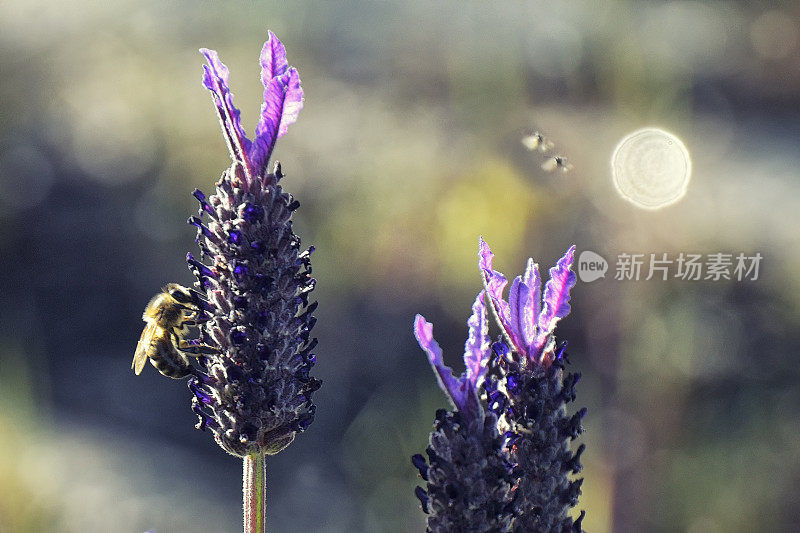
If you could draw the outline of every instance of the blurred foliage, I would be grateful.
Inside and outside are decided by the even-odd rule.
[[[98,4],[9,0],[2,5],[0,70],[0,377],[0,468],[0,531],[234,531],[239,529],[239,464],[194,428],[187,389],[148,370],[137,378],[128,370],[145,302],[164,282],[192,282],[183,257],[196,246],[185,220],[197,207],[189,193],[196,186],[208,192],[229,162],[208,95],[200,86],[200,46],[217,49],[231,71],[231,84],[248,132],[254,127],[261,96],[256,57],[269,27],[283,40],[305,86],[306,108],[276,150],[287,174],[285,185],[302,203],[295,225],[305,244],[315,244],[314,272],[319,282],[319,412],[315,425],[269,465],[271,528],[280,531],[421,531],[423,519],[412,492],[417,480],[408,456],[423,450],[436,408],[446,404],[410,331],[416,311],[433,321],[447,360],[458,369],[471,302],[481,285],[475,262],[479,233],[492,245],[498,269],[514,276],[530,255],[546,268],[572,243],[612,260],[618,253],[763,253],[761,278],[754,282],[616,281],[613,276],[575,288],[573,314],[559,325],[559,337],[569,339],[572,365],[583,373],[578,402],[588,407],[583,507],[587,531],[792,531],[800,518],[798,454],[800,258],[796,138],[800,138],[800,12],[793,3],[675,2],[170,2],[112,0]],[[610,181],[609,157],[620,137],[648,124],[666,128],[686,142],[695,171],[683,201],[662,211],[641,212],[618,197]],[[543,155],[525,150],[519,139],[527,130],[542,130],[576,168],[565,175],[542,171]]]
[[[6,429],[0,444],[0,531],[19,532],[52,531],[56,511],[49,506],[47,499],[49,487],[41,491],[38,476],[46,477],[46,459],[39,451],[42,432],[35,422],[43,417],[37,410],[30,387],[31,381],[26,365],[12,357],[6,346],[2,354],[3,365],[0,369],[0,404],[15,408],[0,410],[0,426]]]

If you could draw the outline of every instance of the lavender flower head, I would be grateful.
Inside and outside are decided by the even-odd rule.
[[[557,345],[554,336],[555,324],[569,313],[569,291],[575,284],[575,274],[570,270],[574,257],[574,247],[570,248],[551,271],[543,295],[538,267],[530,258],[524,274],[513,281],[507,300],[503,297],[508,280],[493,268],[493,254],[482,238],[479,244],[479,265],[485,286],[474,303],[464,358],[467,371],[457,379],[442,361],[441,349],[432,337],[432,326],[420,316],[416,318],[414,331],[421,347],[426,351],[440,385],[455,406],[455,412],[438,411],[427,451],[428,461],[416,454],[411,460],[427,483],[426,488],[417,487],[416,494],[428,516],[428,532],[451,531],[580,532],[583,513],[574,522],[567,512],[577,503],[582,480],[571,480],[569,476],[579,471],[583,444],[572,454],[568,444],[582,432],[580,422],[585,413],[584,408],[571,417],[566,414],[566,403],[575,399],[574,387],[580,376],[576,374],[564,374],[564,345]],[[484,294],[504,335],[497,342],[489,343]]]
[[[308,304],[308,294],[314,288],[309,257],[314,248],[301,251],[299,238],[292,231],[291,215],[300,204],[278,184],[283,175],[279,163],[271,173],[266,170],[276,141],[295,122],[303,105],[303,94],[297,69],[288,66],[284,47],[271,31],[259,58],[264,95],[260,118],[252,141],[245,135],[228,86],[229,72],[214,50],[200,49],[205,58],[203,85],[211,94],[233,162],[216,184],[216,191],[207,198],[199,189],[193,193],[200,203],[200,216],[188,220],[199,229],[197,240],[201,250],[200,261],[188,253],[187,260],[205,299],[197,299],[202,309],[201,340],[220,351],[199,359],[204,371],[196,371],[189,385],[194,394],[193,409],[199,416],[198,429],[210,428],[218,444],[229,453],[242,457],[261,451],[270,455],[280,452],[313,421],[315,410],[311,395],[322,383],[308,375],[316,360],[312,352],[317,340],[309,337],[315,320],[311,315],[317,303]]]
[[[580,374],[564,373],[566,343],[557,346],[554,335],[556,323],[570,312],[569,293],[576,281],[575,273],[571,271],[575,247],[571,247],[549,272],[550,278],[545,285],[542,298],[538,265],[529,258],[524,275],[514,278],[506,301],[502,296],[508,280],[493,268],[493,255],[488,245],[480,239],[479,263],[484,279],[485,289],[507,343],[499,340],[494,346],[495,357],[490,363],[490,378],[485,381],[484,389],[500,419],[500,426],[509,437],[508,450],[509,459],[514,463],[514,476],[519,480],[515,496],[516,517],[512,525],[515,532],[542,531],[580,531],[584,512],[575,522],[568,515],[569,509],[577,504],[582,479],[571,480],[570,475],[581,471],[580,456],[585,448],[583,444],[573,453],[568,446],[583,430],[580,423],[587,410],[581,409],[571,416],[566,414],[566,404],[576,399],[574,388],[580,378]]]
[[[473,531],[478,532],[507,531],[514,515],[511,503],[512,479],[512,468],[503,451],[503,438],[498,431],[496,415],[484,409],[479,399],[478,390],[487,371],[490,354],[483,290],[474,301],[472,315],[468,321],[469,333],[464,356],[466,371],[456,379],[451,369],[444,364],[440,347],[433,338],[432,325],[418,314],[414,324],[414,333],[422,349],[426,352],[440,386],[449,397],[455,409],[452,413],[442,409],[438,410],[427,450],[428,460],[418,454],[412,457],[412,462],[426,482],[426,488],[417,487],[416,494],[428,516],[427,531],[432,532]]]

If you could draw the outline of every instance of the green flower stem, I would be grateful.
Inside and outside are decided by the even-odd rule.
[[[266,465],[265,452],[261,451],[245,456],[243,462],[243,499],[244,533],[266,533]]]

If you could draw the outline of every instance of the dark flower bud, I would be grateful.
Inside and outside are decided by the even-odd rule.
[[[419,473],[423,480],[427,481],[428,477],[427,473],[428,471],[428,467],[425,458],[420,454],[414,454],[411,459],[413,465],[418,469]]]

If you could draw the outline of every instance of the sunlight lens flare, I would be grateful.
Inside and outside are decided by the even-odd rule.
[[[613,182],[616,189],[622,197],[641,208],[655,210],[672,204],[678,201],[685,195],[691,176],[691,159],[688,151],[682,142],[672,134],[657,128],[645,128],[634,132],[623,138],[615,148],[611,161]]]

